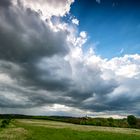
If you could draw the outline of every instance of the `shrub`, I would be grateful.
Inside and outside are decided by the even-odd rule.
[[[5,119],[1,122],[1,126],[0,127],[3,128],[7,127],[9,124],[11,120],[12,119]]]

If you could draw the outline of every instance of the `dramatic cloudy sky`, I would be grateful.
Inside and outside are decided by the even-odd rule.
[[[0,113],[14,113],[38,115],[60,115],[83,116],[87,115],[94,116],[112,116],[116,117],[125,116],[129,114],[140,116],[140,29],[140,4],[139,0],[66,0],[0,0]]]

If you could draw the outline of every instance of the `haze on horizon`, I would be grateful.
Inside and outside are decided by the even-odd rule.
[[[36,1],[32,0],[0,0],[0,113],[15,113],[33,115],[46,115],[91,116],[100,116],[104,117],[108,116],[117,117],[123,117],[132,114],[140,117],[140,41],[140,0],[85,0],[40,0]]]

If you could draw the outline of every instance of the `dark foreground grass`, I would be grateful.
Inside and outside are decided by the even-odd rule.
[[[42,126],[38,126],[30,124],[24,123],[22,122],[21,124],[18,120],[18,122],[14,122],[12,127],[10,128],[3,129],[0,133],[0,140],[140,140],[140,135],[138,134],[127,134],[110,132],[96,131],[89,131],[73,130],[69,128],[50,128]]]

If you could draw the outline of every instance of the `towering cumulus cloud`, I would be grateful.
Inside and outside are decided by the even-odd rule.
[[[0,3],[0,112],[5,113],[15,113],[38,114],[47,114],[51,113],[62,114],[60,113],[75,115],[84,115],[85,111],[91,115],[97,113],[106,114],[108,113],[121,115],[123,112],[130,113],[140,114],[139,110],[140,90],[139,86],[140,78],[140,57],[138,54],[132,55],[126,55],[123,57],[117,57],[109,60],[103,59],[99,56],[97,56],[91,48],[85,52],[83,50],[83,44],[85,44],[87,39],[87,33],[83,31],[79,33],[77,27],[79,23],[75,25],[62,20],[62,17],[70,13],[71,4],[75,1],[71,0],[40,0],[36,1],[32,0],[1,0]],[[52,20],[54,16],[56,20]]]
[[[73,0],[58,0],[60,1],[56,0],[36,0],[38,1],[30,0],[22,0],[16,1],[18,0],[13,0],[14,4],[16,4],[20,2],[24,7],[30,8],[34,11],[38,12],[43,16],[41,17],[47,18],[51,18],[51,16],[61,16],[59,17],[65,16],[68,12],[69,14],[71,4],[75,1]]]

